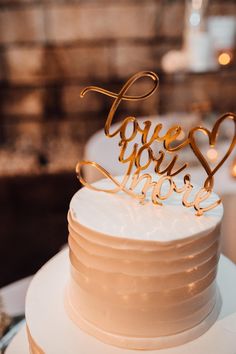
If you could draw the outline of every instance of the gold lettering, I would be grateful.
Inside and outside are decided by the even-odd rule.
[[[194,203],[194,207],[197,212],[196,215],[200,216],[204,214],[203,213],[212,209],[219,205],[221,202],[221,200],[220,199],[213,203],[205,207],[201,207],[200,204],[200,203],[209,198],[213,191],[207,190],[205,188],[201,188],[197,193],[195,197]]]
[[[115,130],[111,133],[111,126],[113,122],[114,116],[119,106],[122,101],[137,101],[146,99],[152,95],[158,87],[159,79],[155,73],[148,71],[143,71],[132,76],[124,85],[118,94],[95,86],[86,87],[81,93],[81,98],[89,91],[98,92],[114,99],[106,120],[104,129],[106,137],[111,138],[119,134],[120,135],[119,148],[120,146],[119,161],[124,164],[127,164],[126,172],[121,181],[111,176],[109,172],[95,162],[87,161],[83,161],[77,164],[76,169],[77,175],[82,184],[94,190],[100,191],[100,189],[95,187],[87,182],[84,178],[81,170],[83,166],[89,166],[99,171],[102,175],[110,180],[113,188],[104,191],[110,193],[115,193],[122,191],[137,199],[142,203],[146,199],[148,191],[152,188],[151,193],[151,199],[154,204],[162,205],[161,200],[166,200],[174,193],[182,194],[182,204],[186,207],[193,207],[196,211],[196,215],[200,216],[205,212],[212,209],[218,205],[222,201],[218,200],[206,206],[202,206],[203,202],[208,200],[211,195],[214,183],[214,175],[231,153],[236,145],[236,115],[232,113],[226,113],[217,120],[211,131],[203,127],[197,127],[193,128],[189,131],[187,139],[177,143],[177,139],[183,131],[180,126],[175,125],[168,129],[166,133],[161,135],[163,127],[161,123],[157,124],[151,134],[150,131],[152,125],[150,121],[143,122],[141,126],[136,118],[131,116],[125,118]],[[227,119],[233,120],[234,126],[234,135],[227,151],[223,158],[213,170],[201,152],[195,138],[195,132],[199,132],[203,133],[207,136],[210,146],[215,146],[216,141],[221,123]],[[183,163],[180,167],[176,168],[178,155],[173,155],[169,162],[163,167],[164,161],[166,156],[166,152],[172,153],[189,146],[206,172],[207,176],[203,187],[196,192],[191,183],[191,178],[189,174],[185,175],[183,181],[183,185],[179,187],[172,178],[177,175],[187,167],[187,163]],[[147,92],[142,95],[136,96],[128,95],[127,92],[136,82],[143,78],[150,78],[153,82],[153,87]],[[154,172],[161,176],[158,181],[153,181],[152,175],[146,173],[140,176],[140,173],[150,167],[152,161],[154,165]],[[153,142],[160,143],[164,147],[164,151],[160,149],[157,158],[154,154],[152,147]],[[162,193],[163,187],[168,182],[168,189],[164,194]],[[135,192],[138,186],[141,186],[141,192]],[[128,148],[132,142],[131,152],[127,153]],[[140,147],[136,138],[140,138],[141,145]],[[132,175],[130,187],[127,186]]]
[[[174,187],[172,179],[170,176],[163,176],[157,181],[153,189],[152,196],[152,202],[155,204],[163,205],[158,200],[158,199],[163,200],[165,200],[169,198],[172,194],[174,190]],[[162,187],[166,180],[167,181],[169,182],[169,188],[168,192],[164,195],[161,195],[161,191]]]

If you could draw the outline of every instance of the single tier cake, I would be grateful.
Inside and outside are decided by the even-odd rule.
[[[164,206],[154,205],[148,200],[142,204],[121,192],[115,195],[83,188],[72,197],[68,215],[69,227],[69,241],[71,268],[71,275],[66,292],[65,302],[68,315],[80,328],[101,340],[112,345],[132,349],[153,349],[173,346],[196,338],[208,329],[216,319],[219,311],[219,297],[215,280],[219,256],[220,226],[223,213],[222,204],[198,218],[191,208],[184,208],[181,204],[181,197],[175,193],[166,201]],[[109,188],[109,181],[101,180],[94,185],[105,190]],[[213,192],[208,204],[219,198]]]

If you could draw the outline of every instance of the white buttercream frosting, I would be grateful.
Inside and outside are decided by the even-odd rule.
[[[219,256],[219,242],[220,224],[224,208],[220,206],[201,216],[196,216],[193,208],[187,208],[182,205],[182,195],[175,193],[160,206],[152,203],[150,190],[143,205],[123,191],[115,194],[81,188],[72,199],[68,216],[71,275],[68,287],[67,308],[68,314],[76,324],[90,334],[107,343],[131,349],[162,348],[156,341],[150,346],[153,339],[183,333],[201,323],[212,312],[216,305],[216,275]],[[102,180],[93,184],[97,189],[107,190],[115,188],[109,180]],[[206,202],[208,206],[220,198],[213,193]],[[162,186],[162,195],[167,195],[168,182]],[[183,186],[183,182],[175,180],[179,189]],[[195,191],[191,197],[198,191],[201,187],[195,187]],[[137,187],[136,192],[140,193]]]
[[[182,205],[182,194],[173,193],[171,197],[164,201],[162,206],[153,204],[148,195],[146,204],[141,204],[135,199],[123,192],[112,194],[91,190],[87,188],[83,188],[74,195],[70,204],[70,209],[72,217],[75,221],[88,228],[94,231],[113,236],[124,238],[165,242],[181,239],[214,229],[221,220],[223,213],[223,208],[222,204],[201,216],[196,216],[194,208],[187,208]],[[105,179],[99,181],[94,184],[97,188],[106,189],[112,188],[110,181]],[[211,204],[219,198],[214,192],[206,202],[206,205]],[[182,186],[184,182],[176,180],[178,186]],[[195,190],[199,190],[201,187],[194,186]]]

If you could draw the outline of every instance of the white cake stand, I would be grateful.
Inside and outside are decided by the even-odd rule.
[[[180,346],[168,349],[148,351],[143,351],[127,350],[107,345],[86,334],[77,327],[67,316],[64,307],[64,291],[69,275],[69,270],[68,251],[64,250],[47,263],[37,274],[33,281],[28,295],[27,306],[29,325],[32,335],[39,346],[44,350],[45,354],[125,354],[190,354],[236,354],[236,266],[225,257],[221,256],[218,274],[218,281],[223,303],[219,318],[209,330],[197,339]],[[29,354],[26,332],[24,327],[14,339],[5,354]],[[34,294],[34,301],[32,301],[32,291]],[[41,309],[44,305],[44,311]]]

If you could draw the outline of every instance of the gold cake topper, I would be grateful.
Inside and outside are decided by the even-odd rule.
[[[112,138],[118,135],[120,136],[119,147],[120,147],[119,162],[127,165],[127,169],[121,181],[114,177],[100,165],[95,162],[89,161],[82,161],[77,164],[76,169],[77,177],[84,186],[97,191],[103,191],[109,193],[115,193],[122,191],[137,199],[142,203],[146,201],[147,192],[151,192],[151,199],[154,204],[162,205],[162,200],[166,200],[174,193],[182,193],[182,204],[186,207],[194,207],[198,216],[220,204],[221,200],[219,199],[206,206],[202,206],[202,202],[206,201],[210,196],[212,192],[214,184],[214,176],[233,150],[236,144],[236,115],[233,113],[225,113],[217,120],[211,131],[204,127],[200,126],[195,127],[190,130],[186,139],[180,142],[176,139],[183,134],[183,130],[181,126],[175,125],[168,129],[166,133],[161,133],[164,126],[160,123],[156,125],[152,134],[150,133],[151,121],[146,121],[142,122],[142,127],[135,117],[131,116],[126,117],[121,123],[119,127],[112,132],[111,129],[114,116],[121,101],[138,101],[147,99],[155,92],[159,84],[159,78],[154,72],[148,71],[142,71],[132,76],[124,85],[118,94],[95,86],[89,86],[82,91],[80,96],[83,97],[88,91],[95,91],[115,99],[110,109],[104,128],[105,134],[108,138]],[[219,130],[222,123],[226,120],[232,120],[234,124],[234,134],[227,151],[219,163],[212,169],[201,151],[199,146],[195,138],[197,132],[200,132],[207,136],[211,148],[215,146]],[[193,187],[190,174],[186,174],[183,178],[183,184],[180,188],[174,181],[173,177],[184,171],[189,164],[185,163],[176,169],[176,163],[179,157],[176,152],[188,146],[189,146],[204,169],[207,175],[204,185],[192,196]],[[91,166],[100,172],[114,184],[114,189],[100,189],[86,181],[83,176],[82,171],[82,166]],[[132,87],[135,82],[144,77],[150,78],[153,82],[153,88],[144,95],[136,96],[128,95],[127,91]],[[141,173],[149,167],[151,163],[154,163],[154,172],[161,177],[157,181],[153,181],[152,175],[147,173]],[[162,144],[163,149],[159,151],[159,156],[155,156],[152,145],[155,141]],[[174,155],[167,166],[163,167],[163,162],[166,152]],[[140,134],[141,145],[133,141]],[[166,183],[168,187],[168,191],[163,194],[163,186]],[[127,148],[133,142],[131,152],[127,153]],[[137,185],[141,185],[141,192],[136,191]],[[128,129],[131,125],[131,132],[128,133]],[[142,161],[146,155],[147,157],[145,162]]]

